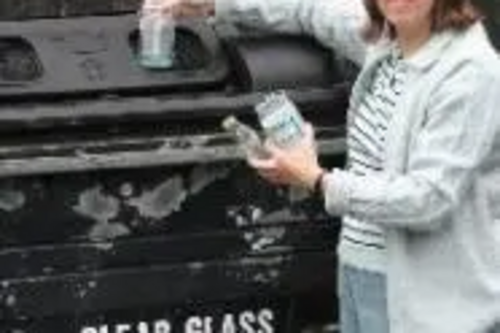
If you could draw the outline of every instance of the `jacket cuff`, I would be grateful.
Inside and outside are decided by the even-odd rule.
[[[323,183],[325,202],[325,208],[328,213],[332,215],[344,215],[349,212],[351,192],[350,189],[351,188],[348,173],[338,169],[335,169],[324,177]]]

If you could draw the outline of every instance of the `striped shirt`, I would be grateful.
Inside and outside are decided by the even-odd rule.
[[[394,52],[391,56],[382,61],[374,76],[371,87],[368,91],[354,117],[348,129],[347,141],[348,145],[348,170],[358,175],[367,175],[382,171],[384,158],[384,150],[386,134],[394,108],[404,88],[406,73],[404,64],[398,52]],[[341,260],[350,264],[369,270],[384,271],[385,263],[385,239],[384,230],[376,224],[356,219],[348,215],[344,217],[339,250]]]

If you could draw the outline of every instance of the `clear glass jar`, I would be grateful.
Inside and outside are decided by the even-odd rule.
[[[264,100],[259,103],[254,107],[262,127],[267,138],[277,145],[283,148],[293,145],[303,137],[304,133],[304,119],[295,105],[284,92],[280,91],[265,96]]]
[[[240,121],[234,116],[229,116],[222,121],[222,127],[228,132],[232,135],[237,142],[239,146],[248,157],[257,158],[261,159],[268,157],[260,137],[258,133],[254,129],[248,125]]]
[[[167,69],[172,67],[174,63],[175,53],[175,29],[176,25],[175,20],[172,15],[167,12],[163,11],[158,7],[153,6],[149,6],[145,4],[139,15],[140,46],[139,53],[139,59],[140,63],[143,67],[155,69]]]

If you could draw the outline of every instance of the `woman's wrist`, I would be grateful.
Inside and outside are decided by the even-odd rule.
[[[313,172],[312,175],[311,179],[307,182],[307,187],[310,191],[314,193],[323,191],[322,190],[322,185],[324,177],[327,173],[327,170],[324,169],[320,167],[318,167],[318,169]]]

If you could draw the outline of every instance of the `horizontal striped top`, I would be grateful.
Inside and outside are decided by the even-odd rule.
[[[392,55],[381,62],[374,76],[372,84],[359,108],[355,113],[348,130],[347,140],[348,144],[348,170],[358,175],[367,175],[382,171],[384,158],[384,150],[386,134],[394,108],[404,88],[406,73],[405,67],[399,52],[394,51]],[[383,271],[385,266],[385,239],[384,230],[376,224],[356,219],[348,215],[344,217],[343,222],[339,252],[342,261],[361,268],[370,270]]]

